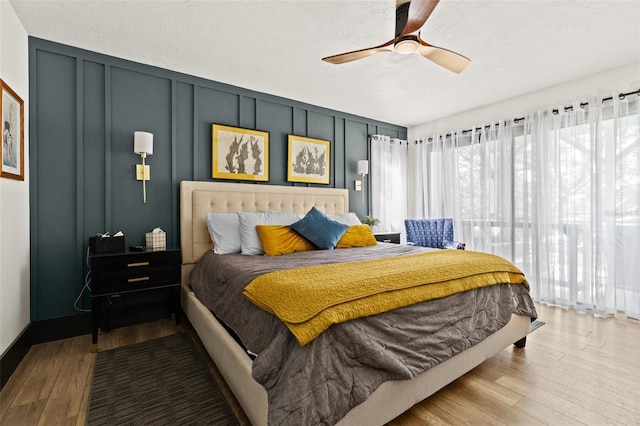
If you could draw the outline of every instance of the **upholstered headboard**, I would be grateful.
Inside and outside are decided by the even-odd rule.
[[[266,185],[194,181],[182,181],[180,185],[180,234],[182,258],[182,282],[185,283],[193,266],[207,250],[211,250],[213,246],[207,227],[205,217],[207,213],[231,213],[239,211],[249,212],[264,211],[268,209],[292,213],[305,214],[313,205],[327,214],[347,213],[349,206],[347,189]]]

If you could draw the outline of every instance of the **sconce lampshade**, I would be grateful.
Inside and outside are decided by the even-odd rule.
[[[140,131],[134,131],[134,152],[137,154],[145,153],[148,155],[153,155],[153,134],[148,132]]]
[[[361,175],[367,175],[368,173],[368,160],[359,160],[358,163],[358,174]]]

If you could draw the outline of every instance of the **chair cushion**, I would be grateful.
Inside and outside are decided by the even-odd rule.
[[[407,235],[407,240],[421,246],[436,248],[444,248],[445,244],[453,240],[453,220],[450,218],[442,218],[438,219],[406,219],[405,224]]]

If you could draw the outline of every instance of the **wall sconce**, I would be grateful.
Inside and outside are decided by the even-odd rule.
[[[361,177],[362,181],[362,196],[363,204],[365,201],[364,180],[366,175],[368,174],[368,166],[369,168],[368,160],[359,160],[358,163],[358,173]]]
[[[136,154],[140,154],[142,160],[142,164],[136,164],[136,180],[142,180],[143,186],[143,202],[146,203],[146,181],[150,180],[150,166],[145,164],[146,155],[153,155],[153,134],[148,132],[140,131],[134,131],[134,151]]]

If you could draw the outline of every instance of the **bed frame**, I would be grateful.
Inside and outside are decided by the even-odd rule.
[[[180,222],[182,261],[182,307],[205,347],[253,425],[258,426],[267,425],[267,394],[264,388],[251,378],[251,359],[227,332],[211,313],[194,295],[189,286],[189,275],[195,264],[206,251],[213,249],[205,219],[206,212],[225,213],[263,211],[268,209],[305,214],[313,205],[328,214],[347,213],[349,208],[347,189],[188,181],[182,181],[180,187]],[[478,344],[439,364],[412,380],[393,381],[385,382],[364,402],[350,411],[338,424],[342,425],[383,424],[391,420],[505,348],[518,341],[522,342],[529,330],[530,317],[513,314],[507,325]]]

